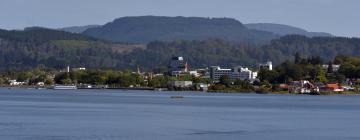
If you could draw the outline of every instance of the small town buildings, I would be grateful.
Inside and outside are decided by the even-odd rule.
[[[183,57],[173,57],[170,62],[169,67],[168,65],[169,70],[169,74],[173,76],[177,76],[180,75],[185,72],[188,72],[188,65],[186,61],[185,61]]]
[[[168,65],[169,70],[169,74],[172,76],[178,76],[187,75],[191,75],[196,77],[200,77],[202,75],[197,70],[191,71],[189,70],[189,66],[187,62],[185,61],[183,57],[173,57],[170,62],[169,67]]]
[[[322,92],[343,92],[345,89],[337,83],[330,83],[326,84],[318,83],[313,84],[306,80],[302,80],[300,81],[293,81],[289,86],[289,92],[292,93],[309,94]],[[349,89],[352,89],[350,86]]]
[[[291,82],[288,88],[289,88],[289,92],[291,93],[304,94],[318,94],[320,92],[319,87],[316,86],[310,82],[306,80],[301,80],[299,81],[295,81]]]

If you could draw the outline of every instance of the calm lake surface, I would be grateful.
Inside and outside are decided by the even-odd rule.
[[[360,140],[360,96],[311,96],[240,94],[218,94],[182,92],[127,91],[121,90],[73,90],[65,91],[13,89],[0,88],[0,140],[241,140]],[[184,96],[184,99],[171,99],[170,96]]]

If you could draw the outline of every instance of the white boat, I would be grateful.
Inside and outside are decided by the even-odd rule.
[[[53,88],[55,90],[75,90],[78,88],[76,86],[72,86],[60,85],[54,85]]]

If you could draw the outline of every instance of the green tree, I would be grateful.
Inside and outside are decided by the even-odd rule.
[[[17,77],[17,81],[22,82],[26,82],[30,80],[31,77],[32,79],[33,74],[30,72],[21,72]]]
[[[338,83],[340,83],[340,84],[345,82],[346,78],[346,76],[342,74],[336,74],[335,78]]]
[[[325,70],[321,69],[320,69],[317,74],[316,77],[315,81],[322,82],[323,83],[327,83],[328,81],[328,79],[327,79]]]
[[[53,85],[54,83],[52,79],[48,78],[47,78],[44,83],[46,85]]]
[[[65,78],[67,79],[63,79],[62,78],[61,83],[67,85],[73,84],[71,79],[69,78]]]
[[[258,74],[258,78],[262,81],[265,81],[276,82],[279,75],[277,71],[264,70],[260,70]]]
[[[5,79],[2,77],[0,77],[0,85],[6,84],[5,83]]]
[[[242,80],[239,79],[235,80],[234,85],[238,87],[241,91],[252,91],[254,89],[252,83],[251,85],[250,81],[246,80]]]
[[[227,86],[225,87],[229,87],[231,85],[231,81],[229,77],[230,76],[224,75],[220,77],[219,82],[221,84]]]
[[[166,87],[167,84],[169,80],[165,77],[163,76],[159,76],[155,77],[149,80],[149,82],[148,86],[151,87],[159,88]]]
[[[218,91],[222,91],[226,90],[227,87],[225,85],[221,84],[214,84],[216,85],[212,85],[210,88],[211,90]]]

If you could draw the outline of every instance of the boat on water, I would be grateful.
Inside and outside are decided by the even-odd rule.
[[[174,99],[183,99],[185,97],[183,96],[172,96],[169,98]]]
[[[70,85],[71,86],[65,85],[54,85],[52,88],[52,89],[57,90],[75,90],[78,88],[76,86]]]

